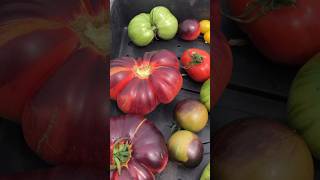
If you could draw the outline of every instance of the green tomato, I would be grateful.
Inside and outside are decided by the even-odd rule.
[[[133,18],[130,22],[128,26],[128,35],[130,39],[135,45],[140,46],[145,46],[151,43],[156,35],[160,38],[165,40],[169,40],[173,38],[176,34],[178,29],[178,22],[176,18],[171,13],[168,9],[162,6],[157,7],[153,8],[150,14],[144,13],[139,14]]]
[[[289,124],[291,127],[296,129],[303,137],[310,148],[314,156],[318,159],[320,159],[320,100],[320,54],[317,54],[307,63],[301,68],[293,82],[290,92],[288,102]]]
[[[210,161],[206,166],[202,173],[200,180],[210,180]]]
[[[176,34],[178,29],[178,21],[174,15],[165,7],[161,6],[159,6],[154,8],[153,8],[150,14],[151,16],[152,21],[155,25],[157,29],[157,34],[161,39],[168,40],[172,39]]]
[[[200,92],[200,100],[207,108],[210,113],[210,79],[209,79],[207,80],[206,80],[204,84],[202,86]]]
[[[150,24],[152,24],[150,15],[145,13],[141,13],[133,18],[130,22],[128,26],[128,35],[132,42],[138,46],[145,46],[151,43],[153,39],[155,36],[155,34],[153,30],[155,28]]]

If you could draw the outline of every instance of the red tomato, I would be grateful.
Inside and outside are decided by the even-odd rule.
[[[213,106],[217,102],[223,91],[229,82],[231,78],[232,72],[233,63],[232,58],[232,53],[228,43],[225,38],[221,32],[214,33],[213,44],[211,47],[211,50],[213,58],[213,77],[211,78],[211,82],[213,82],[213,91],[211,91],[211,96],[213,97],[212,102],[213,100]]]
[[[86,166],[106,167],[108,157],[106,150],[107,135],[109,130],[106,121],[109,110],[107,96],[108,91],[107,84],[107,62],[109,50],[107,39],[108,29],[108,21],[109,1],[105,0],[74,0],[66,1],[36,0],[30,1],[12,0],[0,2],[0,15],[9,15],[0,18],[0,63],[0,116],[10,119],[21,120],[24,136],[30,148],[46,161],[52,164],[62,164]]]
[[[179,70],[179,62],[176,56],[173,52],[166,50],[162,50],[146,53],[143,58],[135,59],[131,57],[123,57],[112,60],[110,66],[110,95],[111,99],[116,100],[119,108],[125,113],[146,114],[152,111],[161,103],[165,104],[169,103],[174,99],[181,89],[183,80]]]
[[[181,57],[181,62],[188,75],[195,81],[199,82],[203,82],[210,78],[210,54],[203,50],[195,48],[192,48],[185,50]]]
[[[320,13],[320,1],[316,0],[301,0],[280,2],[265,0],[256,1],[248,0],[229,0],[228,2],[230,11],[232,16],[240,16],[249,12],[250,7],[254,7],[252,12],[242,18],[238,18],[237,20],[242,28],[247,34],[257,48],[267,57],[275,62],[293,65],[302,64],[306,62],[315,54],[320,51],[320,25],[319,21]],[[263,15],[259,16],[262,8],[271,9]],[[267,5],[260,5],[263,3],[267,3]],[[279,4],[281,3],[288,3],[286,4]]]
[[[112,150],[115,161],[110,162],[111,171],[110,176],[110,180],[127,180],[131,179],[140,180],[150,180],[155,179],[154,175],[163,171],[168,163],[168,150],[163,136],[153,123],[142,116],[136,115],[122,115],[124,116],[112,117],[110,120],[110,144],[113,148]]]

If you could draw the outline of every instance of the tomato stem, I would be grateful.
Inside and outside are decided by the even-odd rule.
[[[196,52],[192,52],[190,53],[189,51],[189,56],[191,57],[191,61],[184,67],[184,69],[188,69],[193,67],[195,65],[200,64],[202,63],[204,58],[203,57],[202,55]]]
[[[127,167],[128,165],[129,160],[130,162],[132,151],[132,146],[128,138],[119,138],[113,145],[113,151],[112,149],[113,155],[113,162],[110,166],[110,169],[113,170],[117,169],[117,171],[121,176],[121,168],[123,167]]]
[[[151,72],[152,69],[150,65],[140,65],[142,66],[138,66],[134,67],[134,71],[137,76],[142,79],[146,79],[150,76]]]

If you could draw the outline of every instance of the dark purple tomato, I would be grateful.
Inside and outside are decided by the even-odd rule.
[[[181,38],[181,39],[185,40],[190,41],[197,39],[200,34],[200,24],[198,20],[192,19],[187,19],[180,23],[179,26],[179,34]]]

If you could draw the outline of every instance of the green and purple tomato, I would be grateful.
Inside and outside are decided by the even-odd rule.
[[[242,119],[244,120],[235,121],[229,124],[217,131],[214,137],[213,160],[216,165],[213,166],[213,171],[214,179],[221,180],[314,180],[314,169],[312,155],[306,144],[298,134],[284,125],[276,121],[267,119]]]
[[[209,79],[207,80],[206,80],[204,84],[202,86],[200,92],[200,100],[207,108],[210,113],[210,79]]]
[[[198,166],[202,160],[203,156],[203,151],[204,151],[202,142],[201,141],[197,135],[189,131],[185,130],[180,130],[178,131],[177,131],[169,138],[168,143],[169,156],[171,159],[176,161],[182,164],[186,167],[188,167],[192,168]]]
[[[188,130],[196,133],[197,132],[201,131],[206,125],[208,121],[208,112],[206,108],[202,103],[197,100],[189,99],[185,99],[181,101],[180,101],[176,104],[174,112],[176,121],[180,127],[186,130]]]
[[[320,100],[320,54],[317,54],[308,62],[300,69],[294,80],[290,90],[288,104],[289,124],[292,128],[296,129],[299,134],[301,134],[310,148],[314,156],[318,159],[320,159]]]

